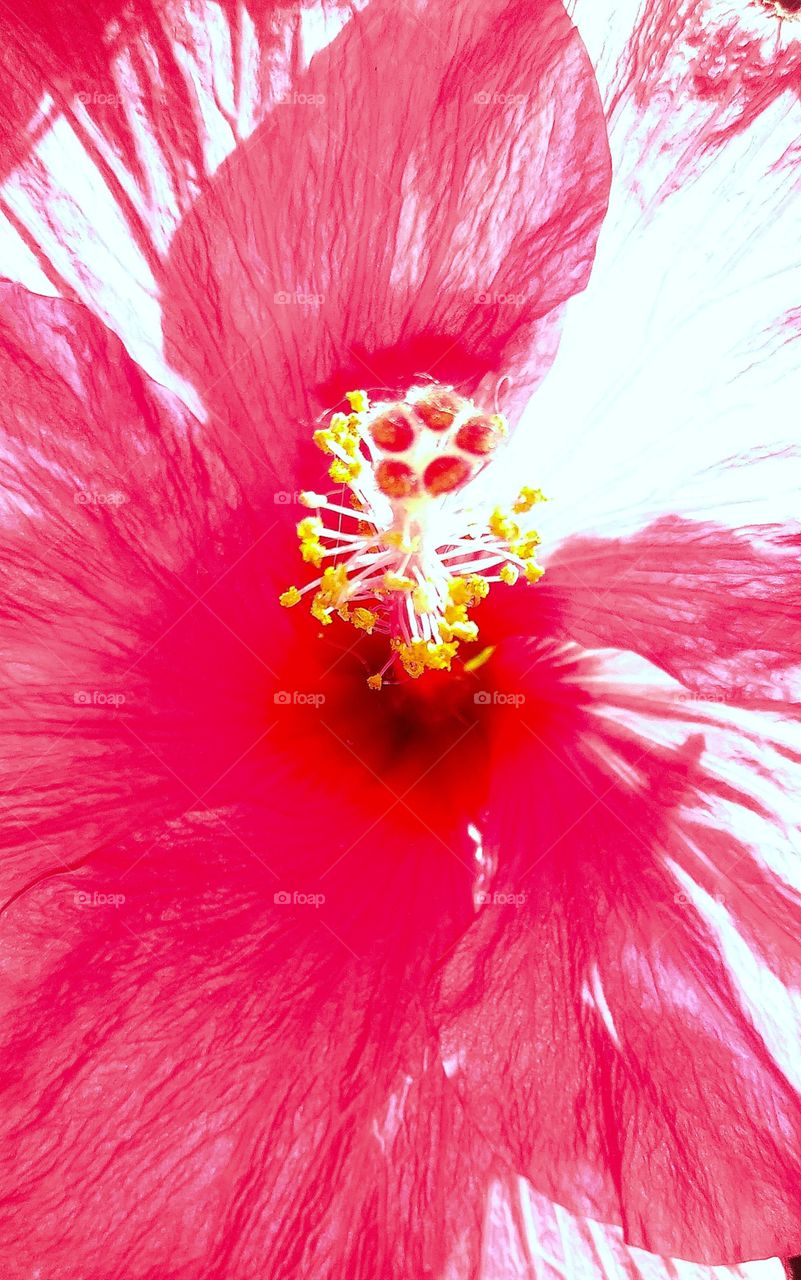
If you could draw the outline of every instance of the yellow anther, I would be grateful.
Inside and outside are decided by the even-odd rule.
[[[321,543],[316,539],[302,539],[300,546],[300,551],[303,561],[311,564],[315,567],[319,568],[322,562],[323,550]]]
[[[407,644],[402,643],[396,648],[404,668],[411,677],[418,678],[426,669],[435,670],[450,670],[450,664],[458,649],[457,642],[438,643],[430,641],[417,640]]]
[[[497,537],[509,542],[516,540],[520,535],[520,529],[516,522],[506,513],[497,507],[490,517],[488,524],[490,531]]]
[[[541,489],[524,486],[520,491],[519,495],[512,508],[515,513],[524,513],[530,511],[536,503],[547,501],[547,500]]]
[[[330,431],[334,434],[335,438],[350,434],[351,428],[349,415],[339,412],[335,412],[331,417],[329,425]]]
[[[356,434],[343,432],[337,441],[339,448],[345,453],[348,458],[355,458],[359,455],[360,437]]]
[[[455,640],[472,642],[478,637],[478,628],[476,623],[471,621],[457,621],[452,623],[447,623],[440,624],[440,632],[444,640],[448,641]]]
[[[377,621],[377,615],[372,611],[363,607],[357,607],[352,612],[350,619],[355,628],[371,634],[374,627]]]
[[[509,563],[505,563],[501,568],[499,572],[499,576],[504,583],[510,586],[514,585],[519,580],[519,569],[516,565]]]
[[[454,642],[449,642],[438,644],[428,644],[426,654],[428,668],[436,670],[450,670],[451,661],[458,649],[458,644]]]
[[[416,614],[421,615],[433,612],[437,602],[437,594],[434,589],[432,584],[427,583],[425,584],[420,584],[412,591],[412,601]]]
[[[451,624],[467,620],[467,608],[465,604],[450,603],[445,606],[444,611],[444,617],[446,622]]]
[[[324,625],[330,625],[332,621],[330,608],[326,607],[323,593],[319,592],[314,597],[311,607],[311,612],[312,616]]]
[[[391,531],[384,534],[382,538],[382,542],[387,548],[399,550],[406,554],[414,554],[419,550],[420,542],[418,537],[409,538],[400,531]]]
[[[347,567],[343,564],[336,566],[328,566],[324,572],[321,583],[321,589],[330,599],[334,603],[338,602],[348,583]]]
[[[279,604],[287,608],[297,605],[301,599],[301,593],[295,586],[291,586],[279,596]]]
[[[318,538],[323,532],[324,528],[322,520],[317,517],[307,517],[298,522],[296,527],[296,531],[299,537],[304,540]]]
[[[331,445],[335,440],[330,430],[322,428],[314,431],[313,436],[314,443],[325,453],[329,454],[332,452]]]
[[[532,560],[528,560],[525,566],[525,574],[526,580],[530,583],[535,583],[543,576],[544,570]]]
[[[477,575],[473,575],[467,580],[467,584],[470,595],[469,604],[474,604],[488,596],[490,589],[490,584],[483,578]]]
[[[318,494],[313,491],[302,491],[298,496],[299,503],[309,508],[318,508],[324,505],[327,501],[325,495]]]
[[[522,559],[529,559],[535,552],[541,541],[539,534],[534,530],[532,530],[522,536],[518,541],[511,543],[510,548],[513,554]]]
[[[373,690],[378,691],[382,688],[383,680],[382,675],[380,673],[369,676],[367,682],[368,687]]]
[[[455,605],[466,604],[470,598],[470,592],[467,586],[467,581],[463,578],[458,577],[451,580],[448,586],[448,593],[451,600]],[[446,608],[446,618],[449,616]]]
[[[358,414],[366,412],[369,408],[369,400],[365,391],[361,390],[356,390],[346,393],[346,397],[353,411]]]
[[[386,589],[390,591],[400,591],[405,592],[413,590],[415,586],[414,580],[408,577],[389,572],[383,575],[383,584]]]
[[[358,477],[362,469],[361,463],[357,460],[347,462],[336,457],[329,468],[329,474],[332,480],[336,483],[349,483]]]

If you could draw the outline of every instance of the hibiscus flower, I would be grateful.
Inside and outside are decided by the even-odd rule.
[[[797,432],[787,411],[797,379],[792,96],[801,65],[787,1],[732,14],[694,0],[637,17],[575,9],[580,35],[557,0],[461,0],[406,7],[153,4],[50,5],[6,22],[2,323],[4,972],[2,1263],[5,1275],[68,1280],[327,1277],[708,1276],[772,1277],[801,1246],[798,1032],[798,612]]]

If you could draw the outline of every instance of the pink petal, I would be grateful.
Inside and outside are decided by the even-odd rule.
[[[288,86],[286,104],[275,108],[268,122],[222,166],[174,241],[165,298],[167,350],[177,369],[197,387],[213,412],[265,453],[353,386],[404,388],[416,378],[428,376],[481,390],[490,403],[502,373],[512,376],[511,408],[522,404],[553,358],[558,308],[586,282],[610,181],[605,129],[589,62],[559,3],[491,3],[429,5],[422,17],[393,5],[371,4]]]
[[[285,508],[248,502],[213,447],[213,431],[204,432],[178,400],[142,375],[113,335],[77,305],[30,295],[14,285],[0,288],[0,327],[5,443],[2,460],[4,609],[2,793],[13,807],[4,825],[6,886],[17,889],[42,870],[59,869],[165,813],[184,811],[266,728],[274,674],[260,652],[265,631],[272,636],[271,657],[280,653],[287,626],[276,601],[281,543],[264,557],[265,542]]]
[[[58,292],[85,302],[124,338],[130,350],[163,378],[158,295],[163,259],[178,222],[196,198],[200,185],[265,115],[296,52],[303,7],[255,0],[244,10],[228,0],[156,0],[152,3],[76,0],[45,0],[20,17],[6,13],[4,70],[0,73],[8,126],[0,141],[4,197],[2,209],[5,251],[0,270],[39,292]]]
[[[429,963],[444,941],[421,876],[395,883],[394,930],[381,945],[359,952],[333,933],[325,907],[276,903],[262,867],[241,842],[245,829],[235,817],[236,836],[198,814],[162,829],[158,853],[126,872],[102,858],[90,872],[49,881],[9,912],[21,968],[13,1021],[4,1020],[2,1149],[15,1177],[3,1187],[0,1240],[11,1274],[104,1280],[111,1276],[143,1278],[252,1280],[253,1275],[302,1280],[437,1275],[479,1276],[485,1196],[495,1160],[449,1089],[420,1009],[418,962]],[[430,946],[408,951],[409,924],[419,909]],[[406,855],[381,831],[381,856]]]
[[[738,704],[760,697],[781,700],[797,695],[801,673],[801,588],[798,571],[801,531],[797,526],[763,525],[730,530],[710,522],[666,517],[624,538],[569,537],[552,555],[542,557],[548,571],[534,593],[523,588],[490,600],[486,615],[495,633],[562,636],[590,647],[627,648],[653,662],[699,695]]]
[[[798,941],[799,882],[786,843],[798,840],[798,817],[786,800],[800,780],[797,723],[687,704],[651,669],[614,671],[608,658],[541,645],[503,647],[483,671],[484,687],[502,695],[495,717],[495,784],[482,825],[484,865],[498,869],[488,878],[476,923],[446,963],[438,1011],[445,1068],[482,1131],[539,1191],[577,1214],[621,1225],[627,1244],[712,1264],[791,1253],[801,1234],[796,1171],[801,1129],[801,1080],[794,1051],[801,1021],[797,1000],[801,951]]]

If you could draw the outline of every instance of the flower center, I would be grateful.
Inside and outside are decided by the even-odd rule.
[[[280,596],[280,604],[290,608],[311,594],[311,613],[324,627],[336,616],[359,630],[387,634],[390,652],[382,669],[367,680],[371,688],[380,690],[385,673],[396,662],[414,679],[428,670],[449,670],[462,641],[476,641],[479,629],[469,614],[496,581],[512,586],[521,574],[531,584],[543,575],[534,558],[540,538],[530,522],[531,509],[545,498],[539,489],[523,488],[509,511],[469,499],[471,483],[486,466],[509,431],[501,414],[487,414],[451,387],[432,385],[411,389],[402,401],[371,403],[363,390],[347,393],[351,413],[334,413],[328,426],[313,433],[316,445],[331,458],[329,476],[340,488],[337,496],[304,491],[298,500],[317,514],[301,520],[297,528],[303,560],[324,572],[300,589],[292,586]]]

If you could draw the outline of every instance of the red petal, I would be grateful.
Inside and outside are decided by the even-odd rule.
[[[474,0],[428,6],[423,17],[393,5],[370,5],[290,84],[285,105],[276,107],[268,123],[221,167],[173,244],[165,301],[167,348],[176,367],[207,395],[210,407],[262,450],[265,441],[294,431],[355,386],[402,389],[425,375],[492,398],[501,374],[512,374],[514,406],[524,401],[551,361],[554,345],[554,312],[586,282],[608,191],[609,169],[605,129],[589,62],[559,3]]]
[[[286,613],[275,604],[288,539],[280,539],[287,507],[274,505],[268,494],[262,510],[247,501],[213,447],[213,428],[203,431],[179,401],[142,375],[113,335],[77,305],[33,296],[7,284],[0,291],[0,356],[3,389],[3,546],[0,558],[4,603],[2,792],[14,805],[4,824],[6,886],[18,887],[37,872],[79,862],[92,850],[167,811],[182,812],[266,730],[274,676],[261,651],[266,631],[271,636],[270,659],[287,645]]]
[[[763,697],[779,699],[794,695],[801,662],[801,588],[798,571],[801,535],[797,528],[770,525],[731,530],[713,524],[666,517],[625,539],[578,537],[566,541],[552,556],[543,558],[548,570],[534,592],[523,587],[502,595],[497,590],[484,607],[494,632],[560,635],[586,645],[629,649],[643,656],[699,693],[735,703]]]
[[[474,927],[446,965],[439,1009],[445,1066],[486,1136],[544,1193],[579,1214],[623,1225],[625,1241],[660,1253],[717,1263],[787,1253],[801,1240],[796,1170],[801,1131],[801,1079],[793,1050],[801,1020],[791,998],[801,976],[797,923],[801,885],[781,880],[771,848],[784,829],[787,781],[770,784],[770,770],[781,768],[797,787],[801,758],[777,723],[740,717],[727,728],[725,710],[711,706],[706,716],[631,678],[619,685],[604,661],[539,646],[500,651],[480,673],[485,688],[505,693],[494,708],[496,785],[483,826],[484,863],[498,863]],[[797,841],[797,813],[788,815]]]
[[[252,1280],[257,1274],[281,1280],[405,1280],[411,1275],[478,1276],[484,1231],[483,1208],[495,1161],[449,1089],[419,1005],[420,970],[443,946],[435,883],[412,859],[407,877],[394,877],[391,914],[380,883],[349,885],[353,911],[380,909],[389,932],[368,951],[338,933],[328,902],[318,907],[274,901],[274,884],[247,848],[253,834],[234,816],[234,829],[196,815],[160,830],[157,850],[125,876],[101,860],[90,874],[52,881],[28,897],[15,919],[24,943],[14,959],[24,961],[13,1020],[3,1019],[4,1102],[0,1146],[15,1176],[4,1188],[0,1241],[18,1276],[35,1272],[97,1280],[112,1276],[193,1278],[200,1271],[211,1280]],[[406,857],[383,827],[377,834],[382,858]],[[270,818],[270,839],[282,839],[280,827]]]

